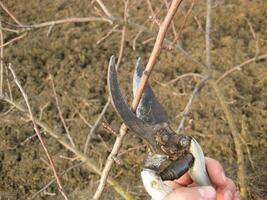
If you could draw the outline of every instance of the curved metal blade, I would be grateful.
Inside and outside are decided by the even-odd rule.
[[[152,89],[150,85],[146,83],[146,85],[143,92],[142,97],[138,106],[136,112],[137,117],[150,124],[156,124],[168,122],[168,117],[166,112],[156,98]],[[141,58],[138,58],[135,68],[133,79],[133,93],[134,97],[142,76],[143,71],[141,63]]]
[[[147,141],[151,145],[155,147],[156,146],[154,138],[155,131],[152,126],[149,125],[144,123],[143,121],[136,117],[136,116],[129,108],[125,102],[120,91],[115,66],[115,60],[113,56],[112,56],[109,63],[108,74],[108,84],[109,92],[111,97],[112,103],[115,109],[118,114],[123,120],[126,125],[131,129],[139,136]]]

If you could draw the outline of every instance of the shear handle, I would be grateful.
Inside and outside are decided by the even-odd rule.
[[[186,173],[193,164],[194,162],[194,158],[192,154],[188,153],[184,155],[182,159],[175,160],[174,162],[173,162],[166,168],[160,173],[160,177],[161,177],[163,181],[170,180],[174,180],[179,178]]]
[[[177,161],[173,164],[170,165],[172,169],[178,169],[178,172],[176,171],[171,174],[172,175],[179,172],[182,168],[186,171],[188,166],[186,161],[186,157],[190,158],[190,155],[194,157],[194,161],[190,168],[189,169],[189,174],[191,178],[192,178],[194,182],[201,186],[205,186],[209,185],[212,186],[212,184],[208,176],[205,165],[205,160],[204,155],[202,149],[195,139],[193,138],[190,145],[190,151],[189,149],[190,154],[188,154],[184,158],[185,160],[181,162]],[[171,192],[172,190],[171,188],[164,184],[163,180],[167,177],[163,176],[166,176],[161,174],[161,178],[160,176],[157,172],[157,171],[146,168],[144,168],[141,173],[142,180],[146,190],[149,194],[154,200],[163,200],[167,194]]]

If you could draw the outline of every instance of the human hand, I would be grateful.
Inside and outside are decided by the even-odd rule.
[[[172,188],[174,190],[168,194],[164,199],[165,200],[223,200],[240,200],[239,194],[236,190],[236,187],[234,183],[230,178],[226,177],[223,168],[219,162],[213,159],[206,157],[206,168],[210,178],[212,182],[216,189],[210,186],[198,186],[194,184],[190,177],[188,173],[187,173],[180,178],[176,180],[172,181],[165,181],[165,184]]]

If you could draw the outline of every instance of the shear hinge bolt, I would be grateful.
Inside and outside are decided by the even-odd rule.
[[[184,137],[180,139],[180,145],[184,147],[188,146],[189,144],[189,139],[186,137]]]
[[[163,134],[162,137],[162,141],[164,142],[168,142],[169,138],[170,137],[166,134]]]

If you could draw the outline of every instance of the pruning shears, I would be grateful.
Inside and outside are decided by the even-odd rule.
[[[164,109],[156,98],[150,85],[147,83],[144,89],[141,99],[137,108],[136,113],[132,112],[126,103],[121,93],[117,77],[117,73],[115,67],[115,58],[112,56],[109,63],[108,72],[108,88],[112,103],[117,113],[128,127],[138,136],[146,141],[149,146],[149,152],[145,160],[141,175],[145,188],[154,200],[161,200],[172,190],[162,182],[164,181],[177,179],[187,172],[188,172],[194,182],[200,185],[212,185],[208,175],[206,171],[204,155],[201,147],[197,141],[191,136],[180,134],[176,134],[174,130],[170,127],[166,111]],[[133,95],[135,96],[136,91],[143,72],[141,64],[141,59],[139,58],[136,64],[133,79]],[[169,161],[170,164],[166,166]]]

